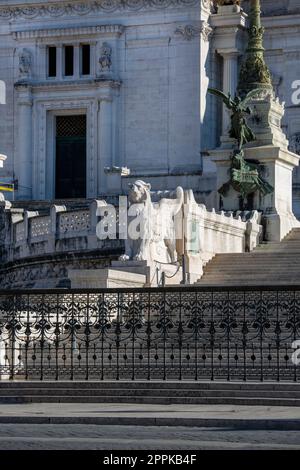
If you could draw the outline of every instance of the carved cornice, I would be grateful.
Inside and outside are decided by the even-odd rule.
[[[101,25],[97,26],[84,26],[69,28],[59,28],[35,30],[23,31],[17,31],[13,33],[14,39],[19,40],[37,38],[62,37],[71,36],[77,35],[75,36],[91,35],[95,34],[99,35],[121,36],[124,31],[124,26],[120,25]]]
[[[197,37],[201,35],[205,41],[209,41],[209,37],[213,30],[207,22],[203,21],[199,23],[201,24],[195,25],[193,24],[181,25],[176,28],[175,33],[177,35],[181,35],[184,40],[190,41]]]
[[[29,91],[41,88],[43,88],[51,90],[55,88],[58,89],[69,90],[72,88],[82,88],[86,87],[109,88],[113,90],[121,88],[122,82],[116,79],[110,78],[97,78],[95,79],[89,79],[67,80],[60,80],[54,81],[49,80],[43,81],[21,81],[15,82],[14,86],[17,91],[22,92],[29,90]]]
[[[170,7],[176,8],[181,7],[195,6],[201,2],[201,6],[205,9],[209,10],[211,6],[211,0],[98,0],[74,1],[59,3],[54,2],[36,5],[37,4],[0,7],[0,19],[6,19],[21,18],[32,19],[38,17],[58,17],[66,15],[78,15],[82,16],[99,12],[110,13],[118,11],[131,11],[163,9]]]

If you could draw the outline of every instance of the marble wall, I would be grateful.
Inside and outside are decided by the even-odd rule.
[[[94,197],[109,191],[104,169],[113,166],[126,166],[136,175],[150,176],[172,174],[197,174],[201,171],[200,140],[200,123],[204,119],[206,102],[205,98],[209,72],[208,55],[210,29],[206,22],[208,16],[207,1],[187,0],[176,0],[160,2],[140,0],[136,2],[76,2],[72,8],[68,2],[34,2],[6,1],[6,7],[0,6],[0,79],[5,80],[7,87],[7,104],[2,106],[0,118],[1,151],[9,156],[0,178],[18,180],[19,188],[17,199],[52,199],[54,194],[55,138],[52,119],[58,114],[86,113],[88,125],[87,140],[87,197]],[[78,71],[79,51],[81,43],[91,44],[91,74],[82,78]],[[65,45],[74,45],[75,63],[74,77],[64,77],[61,67]],[[47,78],[47,46],[57,46],[57,78]],[[111,67],[104,69],[99,61],[105,43],[111,50]]]
[[[105,167],[128,167],[132,174],[119,183],[119,191],[126,191],[127,181],[140,178],[150,181],[154,189],[174,189],[178,184],[194,190],[199,201],[204,202],[211,208],[214,200],[210,195],[216,184],[214,165],[203,167],[202,154],[218,145],[222,131],[222,108],[206,94],[208,84],[220,87],[232,79],[231,74],[237,74],[245,43],[246,14],[239,12],[221,15],[209,14],[209,0],[140,0],[132,1],[109,0],[70,2],[55,0],[51,2],[32,0],[8,0],[0,8],[0,79],[5,81],[7,89],[7,105],[0,105],[0,132],[1,152],[8,156],[5,166],[0,172],[1,181],[18,180],[19,190],[15,196],[19,199],[54,199],[55,143],[53,124],[56,114],[87,113],[87,197],[92,198],[108,193],[111,189]],[[276,92],[287,108],[282,127],[290,140],[291,149],[300,153],[300,104],[292,99],[296,80],[300,80],[300,0],[283,0],[275,4],[269,0],[262,0],[263,22],[266,30],[265,37],[266,59],[270,67]],[[75,46],[75,59],[78,66],[78,48],[81,43],[91,43],[91,75],[83,78],[76,70],[74,77],[66,78],[59,70],[57,79],[47,79],[46,46],[58,46],[58,62],[62,62],[63,46],[70,43]],[[105,42],[111,47],[112,68],[103,72],[99,59]],[[294,210],[300,217],[300,171],[296,170],[294,176]],[[247,13],[249,1],[245,0],[242,5]],[[31,58],[26,66],[26,50]]]

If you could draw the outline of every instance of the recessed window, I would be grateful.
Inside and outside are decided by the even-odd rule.
[[[90,73],[90,45],[88,44],[86,44],[81,46],[81,75],[89,75]]]
[[[65,76],[73,76],[74,74],[74,47],[72,46],[65,46],[64,50],[65,68]]]
[[[48,47],[48,76],[51,77],[56,77],[57,73],[56,64],[57,51],[56,47]]]

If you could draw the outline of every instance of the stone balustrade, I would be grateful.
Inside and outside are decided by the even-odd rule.
[[[67,281],[71,269],[84,270],[108,268],[124,251],[124,240],[114,239],[99,240],[96,229],[103,213],[103,206],[107,206],[107,202],[102,200],[94,200],[86,207],[68,208],[64,205],[53,205],[36,210],[27,210],[15,207],[2,207],[0,232],[2,240],[0,254],[2,265],[0,276],[0,286],[5,287],[47,287],[51,278],[51,288]],[[184,252],[186,256],[186,269],[190,283],[197,281],[203,273],[203,266],[218,253],[239,253],[252,250],[260,243],[263,228],[260,224],[260,215],[257,211],[247,212],[224,212],[208,211],[205,206],[196,202],[192,191],[184,191],[184,207],[179,216],[184,229],[186,244],[179,235],[176,244],[178,260]],[[146,265],[151,267],[154,273],[158,269],[164,271],[168,268],[158,260],[154,261],[145,260]],[[170,282],[177,282],[172,276]],[[118,221],[118,210],[116,206],[117,217]]]
[[[10,216],[9,232],[6,236],[6,240],[10,245],[10,249],[6,251],[7,258],[2,261],[11,261],[22,258],[39,255],[45,255],[57,252],[62,252],[75,250],[93,250],[102,247],[104,241],[97,240],[96,233],[96,226],[98,222],[97,210],[100,204],[107,204],[102,201],[95,200],[91,203],[89,208],[76,210],[67,210],[66,206],[51,205],[49,214],[40,213],[39,211],[31,211],[14,209],[7,212],[7,216]]]
[[[98,207],[106,205],[105,201],[94,200],[87,209],[68,210],[64,205],[52,205],[48,215],[37,211],[30,211],[14,209],[7,211],[8,217],[10,213],[9,233],[6,234],[6,241],[10,246],[6,253],[6,258],[2,261],[10,261],[31,256],[52,254],[58,252],[102,249],[104,241],[97,239],[96,226],[100,219]],[[212,258],[215,253],[251,251],[259,242],[261,228],[257,212],[245,213],[235,213],[208,211],[205,206],[195,202],[192,192],[186,192],[187,196],[184,213],[185,229],[188,236],[186,251],[191,254],[201,254],[201,259],[205,262]],[[114,244],[110,239],[105,244],[109,243]],[[121,241],[116,241],[121,247]]]

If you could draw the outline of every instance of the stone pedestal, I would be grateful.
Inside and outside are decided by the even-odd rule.
[[[165,272],[165,285],[178,285],[182,280],[182,269],[175,265],[169,264],[163,264],[155,262],[151,263],[146,261],[112,261],[112,268],[116,269],[123,272],[127,277],[127,273],[134,273],[146,276],[146,281],[145,286],[152,287],[156,287],[162,284],[162,273]]]
[[[281,122],[284,115],[284,104],[281,104],[278,98],[275,99],[272,95],[269,94],[262,99],[253,100],[248,104],[252,111],[252,114],[248,120],[248,123],[252,130],[255,136],[255,140],[247,145],[247,147],[256,147],[262,145],[273,145],[287,151],[289,143],[281,127]]]
[[[107,193],[116,194],[120,194],[122,190],[122,177],[128,177],[130,174],[130,170],[126,167],[120,167],[115,166],[111,167],[106,167],[104,170],[107,180],[107,186],[108,190]]]
[[[71,288],[127,288],[144,287],[146,283],[146,276],[142,274],[114,269],[108,268],[103,269],[77,270],[68,270],[68,277],[71,282]]]
[[[262,92],[262,96],[256,100],[252,100],[249,105],[252,111],[248,124],[255,134],[255,140],[246,145],[244,149],[246,160],[259,162],[262,172],[262,176],[274,189],[273,193],[263,196],[257,192],[254,196],[253,209],[263,212],[265,219],[265,239],[269,241],[279,241],[294,227],[300,226],[292,211],[292,173],[295,167],[299,165],[300,156],[288,151],[288,141],[281,128],[281,121],[284,114],[284,106],[269,93]],[[234,141],[227,139],[226,146],[223,140],[221,147],[209,152],[211,158],[217,167],[217,189],[230,180],[231,155],[234,147]],[[231,187],[226,197],[218,197],[218,208],[224,210],[241,210],[239,194]]]
[[[249,160],[258,161],[262,166],[262,176],[274,189],[273,193],[263,196],[257,192],[254,197],[253,204],[253,208],[263,212],[265,220],[265,239],[268,241],[280,241],[292,228],[300,226],[299,222],[295,217],[292,210],[292,174],[293,170],[299,163],[300,157],[284,148],[276,147],[273,145],[264,145],[257,147],[245,148],[245,159]],[[210,156],[217,166],[217,189],[230,180],[231,150],[227,149],[217,149],[210,152]],[[230,211],[240,210],[240,203],[239,194],[231,187],[226,197],[219,197],[219,209]]]

